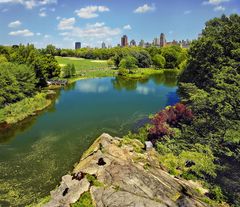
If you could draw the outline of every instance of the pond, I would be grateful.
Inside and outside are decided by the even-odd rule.
[[[37,116],[28,119],[7,131],[1,132],[0,137],[0,206],[24,206],[36,201],[36,200],[49,194],[50,190],[54,189],[58,184],[62,176],[72,170],[74,163],[78,162],[82,154],[93,142],[96,138],[104,132],[112,135],[120,137],[134,128],[137,122],[160,110],[166,106],[175,104],[178,100],[176,92],[177,88],[176,83],[176,75],[167,73],[162,75],[153,76],[146,80],[140,81],[127,80],[112,77],[80,80],[66,88],[59,91],[56,99],[53,105]]]

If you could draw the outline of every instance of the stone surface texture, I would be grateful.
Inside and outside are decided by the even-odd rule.
[[[96,186],[87,180],[86,176],[79,180],[74,179],[73,175],[67,175],[63,176],[61,184],[58,188],[51,192],[51,200],[45,205],[46,207],[69,206],[77,201],[84,192],[90,191],[95,207],[204,207],[208,205],[202,202],[204,195],[199,192],[206,192],[198,183],[187,181],[183,179],[175,177],[167,173],[159,163],[157,152],[153,148],[146,151],[139,151],[135,149],[144,149],[144,145],[137,140],[125,141],[116,137],[114,138],[107,134],[102,134],[83,155],[80,161],[76,166],[73,172],[76,176],[79,172],[84,175],[91,174],[103,185]]]

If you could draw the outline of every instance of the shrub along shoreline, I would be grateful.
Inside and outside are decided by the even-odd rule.
[[[17,123],[27,118],[27,117],[36,115],[39,112],[51,105],[52,101],[53,100],[48,99],[46,93],[38,93],[34,96],[29,98],[26,98],[18,102],[9,105],[1,109],[0,110],[0,129],[3,128],[8,128]]]

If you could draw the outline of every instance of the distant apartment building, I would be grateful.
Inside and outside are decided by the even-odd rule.
[[[154,38],[153,43],[154,46],[160,46],[160,39],[158,38]]]
[[[125,47],[128,46],[128,39],[127,35],[124,35],[121,39],[121,47]]]
[[[75,50],[82,48],[81,47],[81,42],[75,42]]]
[[[146,48],[151,47],[153,45],[151,43],[147,42],[144,44],[145,49]]]
[[[162,47],[166,46],[166,38],[164,33],[161,33],[160,38],[160,47]]]
[[[132,47],[136,46],[136,41],[135,40],[131,40],[130,43],[131,48]]]
[[[190,42],[187,38],[187,40],[184,40],[180,41],[180,46],[183,48],[189,48],[191,43],[191,40]]]
[[[107,48],[105,42],[102,42],[102,49],[103,49]]]
[[[141,47],[144,47],[145,45],[144,39],[143,41],[142,39],[139,43],[140,48]]]

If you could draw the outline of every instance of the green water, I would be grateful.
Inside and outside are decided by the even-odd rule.
[[[1,132],[0,137],[0,206],[24,206],[33,202],[42,197],[48,195],[50,190],[54,189],[59,182],[62,176],[72,169],[73,165],[78,161],[81,155],[101,133],[105,132],[115,136],[121,136],[125,134],[134,127],[137,122],[152,113],[154,113],[168,105],[173,104],[178,101],[176,93],[176,76],[169,74],[154,77],[140,82],[136,81],[128,81],[117,78],[107,78],[82,80],[75,83],[67,88],[60,91],[54,104],[43,112],[38,116],[27,120],[19,124],[10,130]]]

